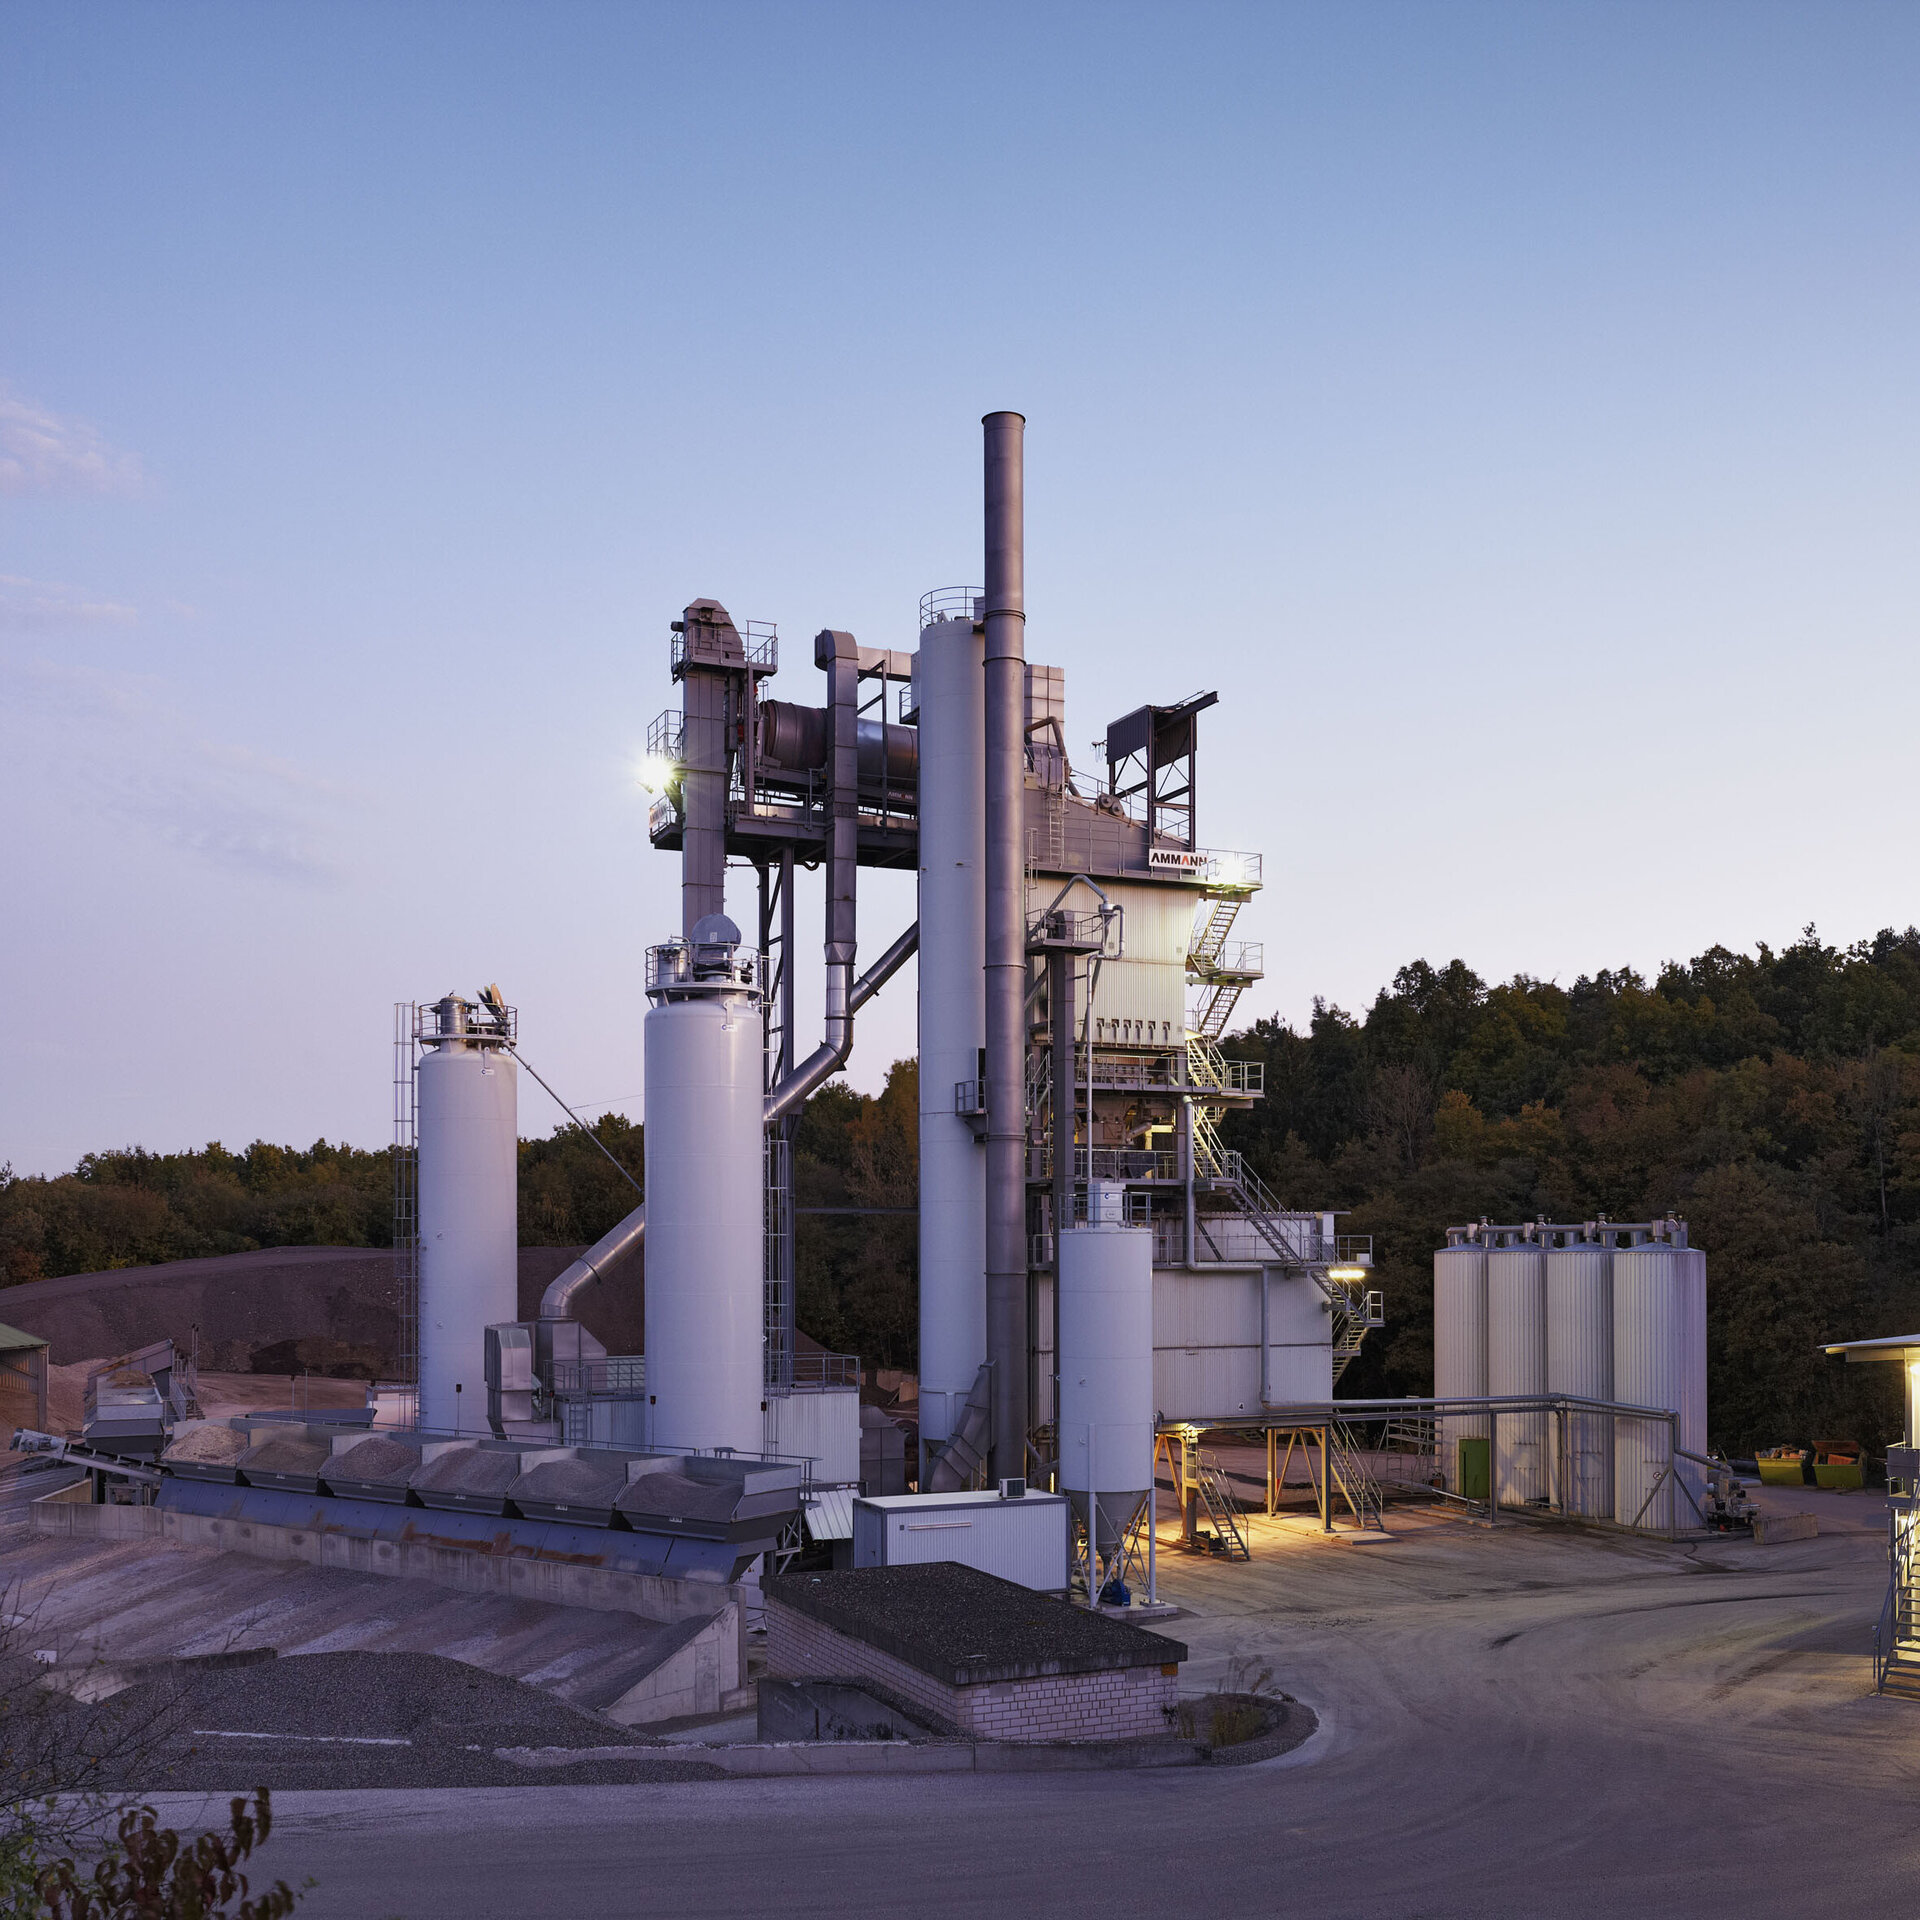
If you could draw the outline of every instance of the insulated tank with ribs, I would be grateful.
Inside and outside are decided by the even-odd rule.
[[[1441,1249],[1434,1255],[1435,1347],[1435,1394],[1437,1398],[1484,1398],[1487,1392],[1487,1250],[1478,1244],[1458,1244]],[[1448,1492],[1461,1492],[1460,1441],[1487,1437],[1490,1424],[1484,1415],[1453,1415],[1442,1416],[1437,1423],[1439,1467]]]
[[[1059,1234],[1060,1419],[1058,1424],[1059,1482],[1085,1525],[1092,1496],[1097,1498],[1101,1555],[1115,1552],[1146,1499],[1152,1476],[1155,1429],[1152,1234],[1148,1227],[1125,1224],[1125,1188],[1096,1181],[1089,1190],[1089,1221]]]
[[[1666,1242],[1616,1248],[1612,1258],[1614,1361],[1614,1398],[1624,1404],[1672,1411],[1680,1415],[1674,1440],[1679,1448],[1704,1453],[1705,1427],[1704,1344],[1704,1259],[1697,1251]],[[1694,1515],[1685,1497],[1676,1502],[1673,1480],[1665,1471],[1669,1463],[1669,1427],[1667,1422],[1621,1416],[1615,1421],[1615,1517],[1622,1523],[1657,1530],[1694,1523]],[[1699,1471],[1675,1460],[1697,1497]]]
[[[970,619],[937,619],[923,627],[913,676],[919,708],[918,798],[919,918],[919,1288],[920,1432],[924,1444],[949,1438],[987,1356],[985,1209],[985,1152],[956,1106],[956,1086],[981,1080],[984,1039],[984,639]]]
[[[464,1004],[450,999],[435,1010],[439,1037],[416,1063],[417,1106],[419,1425],[429,1431],[486,1433],[485,1327],[518,1318],[517,1145],[517,1066],[503,1046],[467,1036]]]
[[[1582,1241],[1550,1248],[1546,1255],[1547,1336],[1547,1386],[1549,1393],[1605,1402],[1613,1399],[1612,1252],[1598,1243]],[[1577,1517],[1610,1520],[1614,1515],[1612,1422],[1606,1415],[1571,1411],[1562,1416],[1564,1445],[1558,1454],[1559,1502],[1564,1511]]]
[[[644,1319],[651,1444],[657,1447],[759,1453],[764,1450],[765,1347],[762,1032],[757,995],[742,991],[661,1000],[645,1017],[645,1155],[647,1220]]]
[[[1543,1395],[1547,1389],[1546,1255],[1541,1244],[1523,1243],[1491,1250],[1487,1257],[1487,1393],[1493,1398]],[[1502,1413],[1495,1417],[1496,1501],[1507,1506],[1527,1505],[1547,1500],[1550,1490],[1550,1415],[1540,1411]]]

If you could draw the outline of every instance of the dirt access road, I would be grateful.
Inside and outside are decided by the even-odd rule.
[[[1444,1519],[1395,1514],[1386,1544],[1324,1542],[1299,1520],[1256,1521],[1251,1565],[1165,1558],[1163,1590],[1190,1610],[1170,1628],[1194,1649],[1185,1682],[1196,1693],[1251,1660],[1318,1711],[1323,1728],[1298,1752],[1256,1767],[1143,1774],[822,1779],[680,1785],[284,1795],[270,1855],[271,1872],[320,1878],[303,1916],[727,1915],[776,1910],[789,1914],[1312,1915],[1318,1920],[1453,1920],[1457,1916],[1811,1916],[1910,1906],[1920,1894],[1920,1848],[1909,1835],[1920,1766],[1920,1704],[1872,1697],[1865,1649],[1885,1584],[1878,1499],[1809,1493],[1769,1499],[1820,1513],[1820,1539],[1771,1549],[1742,1540],[1675,1546],[1517,1523],[1486,1531]]]

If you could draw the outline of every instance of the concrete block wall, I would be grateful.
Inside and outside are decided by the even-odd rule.
[[[827,1678],[873,1682],[949,1720],[974,1738],[1020,1744],[1114,1740],[1166,1734],[1178,1689],[1178,1676],[1157,1666],[988,1682],[963,1687],[945,1683],[864,1641],[841,1633],[770,1599],[766,1602],[769,1672],[773,1678]]]

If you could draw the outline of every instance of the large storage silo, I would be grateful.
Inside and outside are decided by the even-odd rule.
[[[1097,1494],[1099,1549],[1103,1557],[1117,1551],[1147,1495],[1152,1479],[1154,1442],[1152,1233],[1147,1227],[1126,1225],[1124,1187],[1095,1182],[1089,1189],[1087,1222],[1059,1234],[1060,1419],[1058,1428],[1061,1489],[1069,1493],[1083,1525]]]
[[[1574,1241],[1546,1251],[1547,1340],[1547,1389],[1554,1394],[1604,1402],[1613,1399],[1613,1317],[1610,1249],[1593,1241]],[[1561,1509],[1574,1516],[1607,1520],[1614,1516],[1612,1420],[1601,1414],[1570,1412],[1563,1417],[1564,1453],[1557,1457],[1556,1470],[1562,1477],[1558,1490]]]
[[[722,915],[699,921],[691,939],[650,950],[645,1045],[646,1278],[644,1304],[646,1379],[653,1446],[759,1454],[764,1450],[765,1338],[764,1276],[763,1043],[757,954],[739,952],[740,931]]]
[[[1493,1398],[1543,1395],[1547,1389],[1546,1250],[1536,1242],[1523,1242],[1492,1250],[1486,1257],[1487,1392]],[[1550,1490],[1550,1416],[1543,1411],[1502,1413],[1495,1417],[1495,1497],[1501,1505],[1524,1505],[1546,1500]]]
[[[1439,1398],[1483,1398],[1487,1395],[1487,1250],[1478,1243],[1459,1243],[1436,1251],[1434,1263],[1435,1334],[1435,1395]],[[1490,1426],[1485,1415],[1443,1415],[1438,1422],[1439,1467],[1448,1492],[1486,1498],[1491,1489],[1480,1489],[1479,1478],[1484,1475]]]
[[[517,1319],[517,1066],[505,1045],[505,1033],[469,1025],[470,1004],[451,995],[436,1004],[428,1049],[416,1064],[418,1221],[419,1426],[430,1431],[487,1431],[484,1328]]]
[[[1692,1250],[1663,1241],[1616,1249],[1612,1255],[1614,1398],[1624,1404],[1679,1412],[1678,1445],[1704,1452],[1704,1260]],[[1661,1478],[1669,1462],[1669,1428],[1665,1422],[1619,1416],[1615,1424],[1615,1516],[1621,1523],[1659,1530],[1693,1521],[1692,1510],[1683,1498],[1676,1507],[1673,1481]]]
[[[919,898],[919,1421],[923,1444],[946,1441],[987,1357],[984,1153],[969,1122],[957,1109],[956,1087],[981,1081],[984,1039],[984,636],[974,625],[970,603],[948,617],[932,616],[922,628],[913,681],[919,719],[918,794]]]

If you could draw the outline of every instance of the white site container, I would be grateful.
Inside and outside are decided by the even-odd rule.
[[[1487,1258],[1487,1393],[1494,1398],[1544,1395],[1547,1389],[1546,1258],[1541,1244],[1521,1243],[1489,1251]],[[1550,1489],[1550,1416],[1544,1410],[1500,1414],[1496,1418],[1496,1499],[1501,1505],[1522,1506],[1546,1500]]]
[[[1547,1386],[1550,1393],[1589,1400],[1614,1400],[1613,1355],[1612,1254],[1608,1248],[1590,1241],[1549,1248],[1546,1257],[1547,1323]],[[1564,1445],[1557,1462],[1562,1510],[1577,1517],[1610,1520],[1614,1516],[1614,1468],[1613,1421],[1605,1414],[1569,1412],[1563,1416]]]
[[[853,1501],[853,1565],[858,1568],[954,1561],[1046,1593],[1065,1593],[1069,1580],[1070,1538],[1069,1503],[1066,1495],[1035,1492],[1009,1499],[993,1491],[858,1498]]]
[[[465,1006],[449,999],[436,1010],[440,1035],[416,1063],[417,1100],[419,1425],[430,1432],[487,1432],[484,1329],[518,1318],[517,1143],[517,1066],[505,1047],[465,1033]]]
[[[1434,1256],[1435,1344],[1435,1394],[1437,1398],[1485,1398],[1487,1391],[1487,1252],[1483,1246],[1460,1243],[1437,1251]],[[1461,1492],[1460,1441],[1488,1437],[1491,1425],[1484,1415],[1444,1415],[1437,1423],[1440,1468],[1448,1492]]]
[[[932,620],[922,630],[912,679],[919,716],[918,787],[919,909],[919,1422],[923,1443],[945,1442],[987,1356],[984,1153],[956,1102],[956,1087],[980,1081],[984,1039],[984,639],[970,618]]]
[[[651,1446],[759,1454],[765,1446],[764,1293],[763,1043],[758,993],[743,989],[658,998],[644,1022],[646,1227],[644,1321]]]

